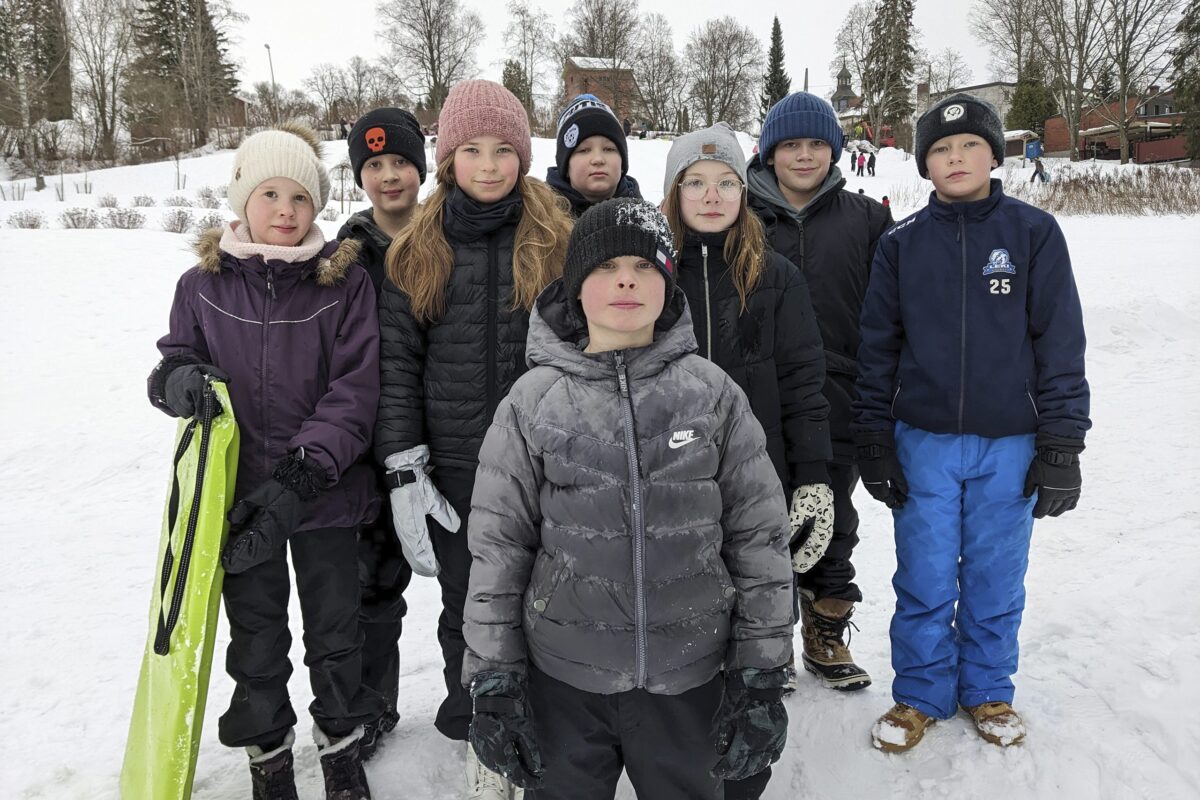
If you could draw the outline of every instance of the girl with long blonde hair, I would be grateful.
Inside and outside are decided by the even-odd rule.
[[[376,458],[386,466],[391,512],[399,538],[416,572],[440,578],[443,606],[438,628],[447,693],[434,724],[448,739],[467,740],[473,701],[460,682],[464,649],[462,618],[471,564],[466,529],[480,446],[499,402],[525,370],[525,344],[530,310],[539,291],[560,275],[572,224],[564,203],[543,183],[527,176],[531,160],[531,138],[526,112],[515,96],[493,81],[467,80],[452,87],[438,119],[437,186],[389,248],[386,259],[387,275],[379,302],[381,334],[381,396],[375,438]],[[473,791],[505,786],[506,780],[478,764],[467,746],[467,780]]]

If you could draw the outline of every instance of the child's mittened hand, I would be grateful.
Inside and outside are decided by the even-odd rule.
[[[1038,497],[1033,512],[1033,518],[1056,517],[1075,508],[1081,495],[1082,480],[1078,453],[1082,448],[1081,443],[1076,450],[1073,444],[1063,447],[1039,446],[1027,473],[1024,489],[1024,496],[1029,499],[1036,490]]]
[[[277,553],[300,523],[306,503],[318,495],[323,478],[317,466],[305,461],[302,450],[277,462],[271,478],[261,484],[233,507],[229,513],[230,529],[229,538],[221,557],[223,567],[228,574],[239,574],[268,560]]]
[[[484,672],[473,677],[471,684],[471,694],[474,700],[474,711],[469,730],[469,741],[480,763],[522,789],[536,789],[542,786],[545,768],[540,752],[521,677],[512,672]]]
[[[881,434],[862,438],[857,448],[857,462],[863,484],[873,498],[893,509],[902,508],[908,497],[908,485],[897,457],[894,443],[890,434]]]
[[[789,546],[792,557],[793,570],[798,573],[804,573],[811,569],[825,554],[833,535],[834,513],[832,489],[826,484],[808,484],[797,488],[793,495],[790,518],[792,533]]]
[[[194,416],[203,405],[203,394],[209,382],[213,380],[227,382],[230,378],[225,372],[214,366],[206,364],[187,364],[175,368],[167,377],[165,383],[164,400],[167,405],[178,417],[186,419]]]
[[[787,682],[786,667],[780,667],[772,670],[746,669],[728,671],[725,676],[725,693],[718,714],[718,740],[716,745],[721,757],[711,771],[712,776],[729,781],[744,780],[758,774],[779,759],[786,742],[788,716],[782,700],[783,690]]]

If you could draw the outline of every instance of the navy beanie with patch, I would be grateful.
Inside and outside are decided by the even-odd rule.
[[[580,142],[592,136],[599,135],[611,140],[618,150],[621,160],[621,177],[628,173],[627,145],[622,124],[608,106],[593,94],[582,94],[575,97],[559,117],[556,138],[556,164],[559,174],[564,180],[568,180],[568,165],[570,157]]]
[[[772,106],[764,121],[759,141],[759,155],[764,164],[770,157],[774,149],[780,142],[792,139],[818,139],[828,142],[832,149],[832,163],[836,164],[840,158],[845,137],[833,108],[826,100],[807,92],[796,92],[785,97]]]
[[[362,187],[361,172],[366,161],[375,156],[385,154],[401,155],[418,170],[421,184],[425,182],[426,172],[425,139],[418,120],[409,112],[400,108],[384,107],[367,112],[358,118],[348,136],[349,156],[356,184]]]
[[[1003,164],[1005,157],[1005,143],[1003,127],[996,109],[989,103],[964,93],[957,93],[938,102],[918,119],[915,135],[915,152],[919,174],[923,178],[927,178],[926,158],[932,145],[941,138],[958,134],[975,134],[984,139],[989,145],[998,164]]]

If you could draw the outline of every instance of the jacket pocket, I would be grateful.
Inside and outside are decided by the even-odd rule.
[[[552,606],[555,596],[569,574],[561,549],[551,556],[544,550],[539,552],[531,577],[530,585],[526,592],[524,600],[525,622],[530,631],[534,630],[541,618],[545,617]]]

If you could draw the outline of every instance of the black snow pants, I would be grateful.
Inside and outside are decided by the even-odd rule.
[[[550,677],[530,665],[528,691],[535,729],[545,768],[545,787],[525,793],[526,800],[612,800],[624,768],[640,800],[723,800],[722,782],[709,773],[719,758],[715,748],[715,718],[723,695],[723,678],[719,675],[702,685],[678,695],[657,695],[640,689],[608,695],[583,691]]]
[[[404,557],[394,528],[386,490],[381,488],[383,499],[378,519],[360,532],[358,548],[361,608],[359,617],[364,636],[362,655],[364,684],[384,697],[386,705],[385,713],[398,719],[399,664],[399,642],[407,606],[403,593],[411,581],[412,571]]]
[[[290,543],[303,622],[304,663],[308,668],[314,698],[309,708],[315,723],[331,738],[344,736],[383,713],[383,698],[362,684],[361,635],[358,616],[360,603],[357,558],[356,528],[335,528],[300,532],[291,537]],[[288,624],[288,603],[291,583],[285,548],[271,559],[238,575],[226,574],[222,592],[231,633],[225,668],[236,684],[229,708],[219,719],[219,740],[228,747],[277,746],[297,721],[286,686],[293,669],[288,655],[292,639]]]
[[[473,708],[469,690],[463,687],[462,666],[466,647],[463,632],[463,619],[472,559],[467,542],[467,529],[475,474],[473,470],[438,467],[430,475],[435,486],[455,509],[462,521],[457,532],[447,531],[431,518],[427,518],[433,547],[441,569],[438,578],[441,588],[443,610],[438,621],[438,640],[443,653],[444,677],[447,693],[437,712],[434,726],[445,736],[453,740],[466,741]]]

